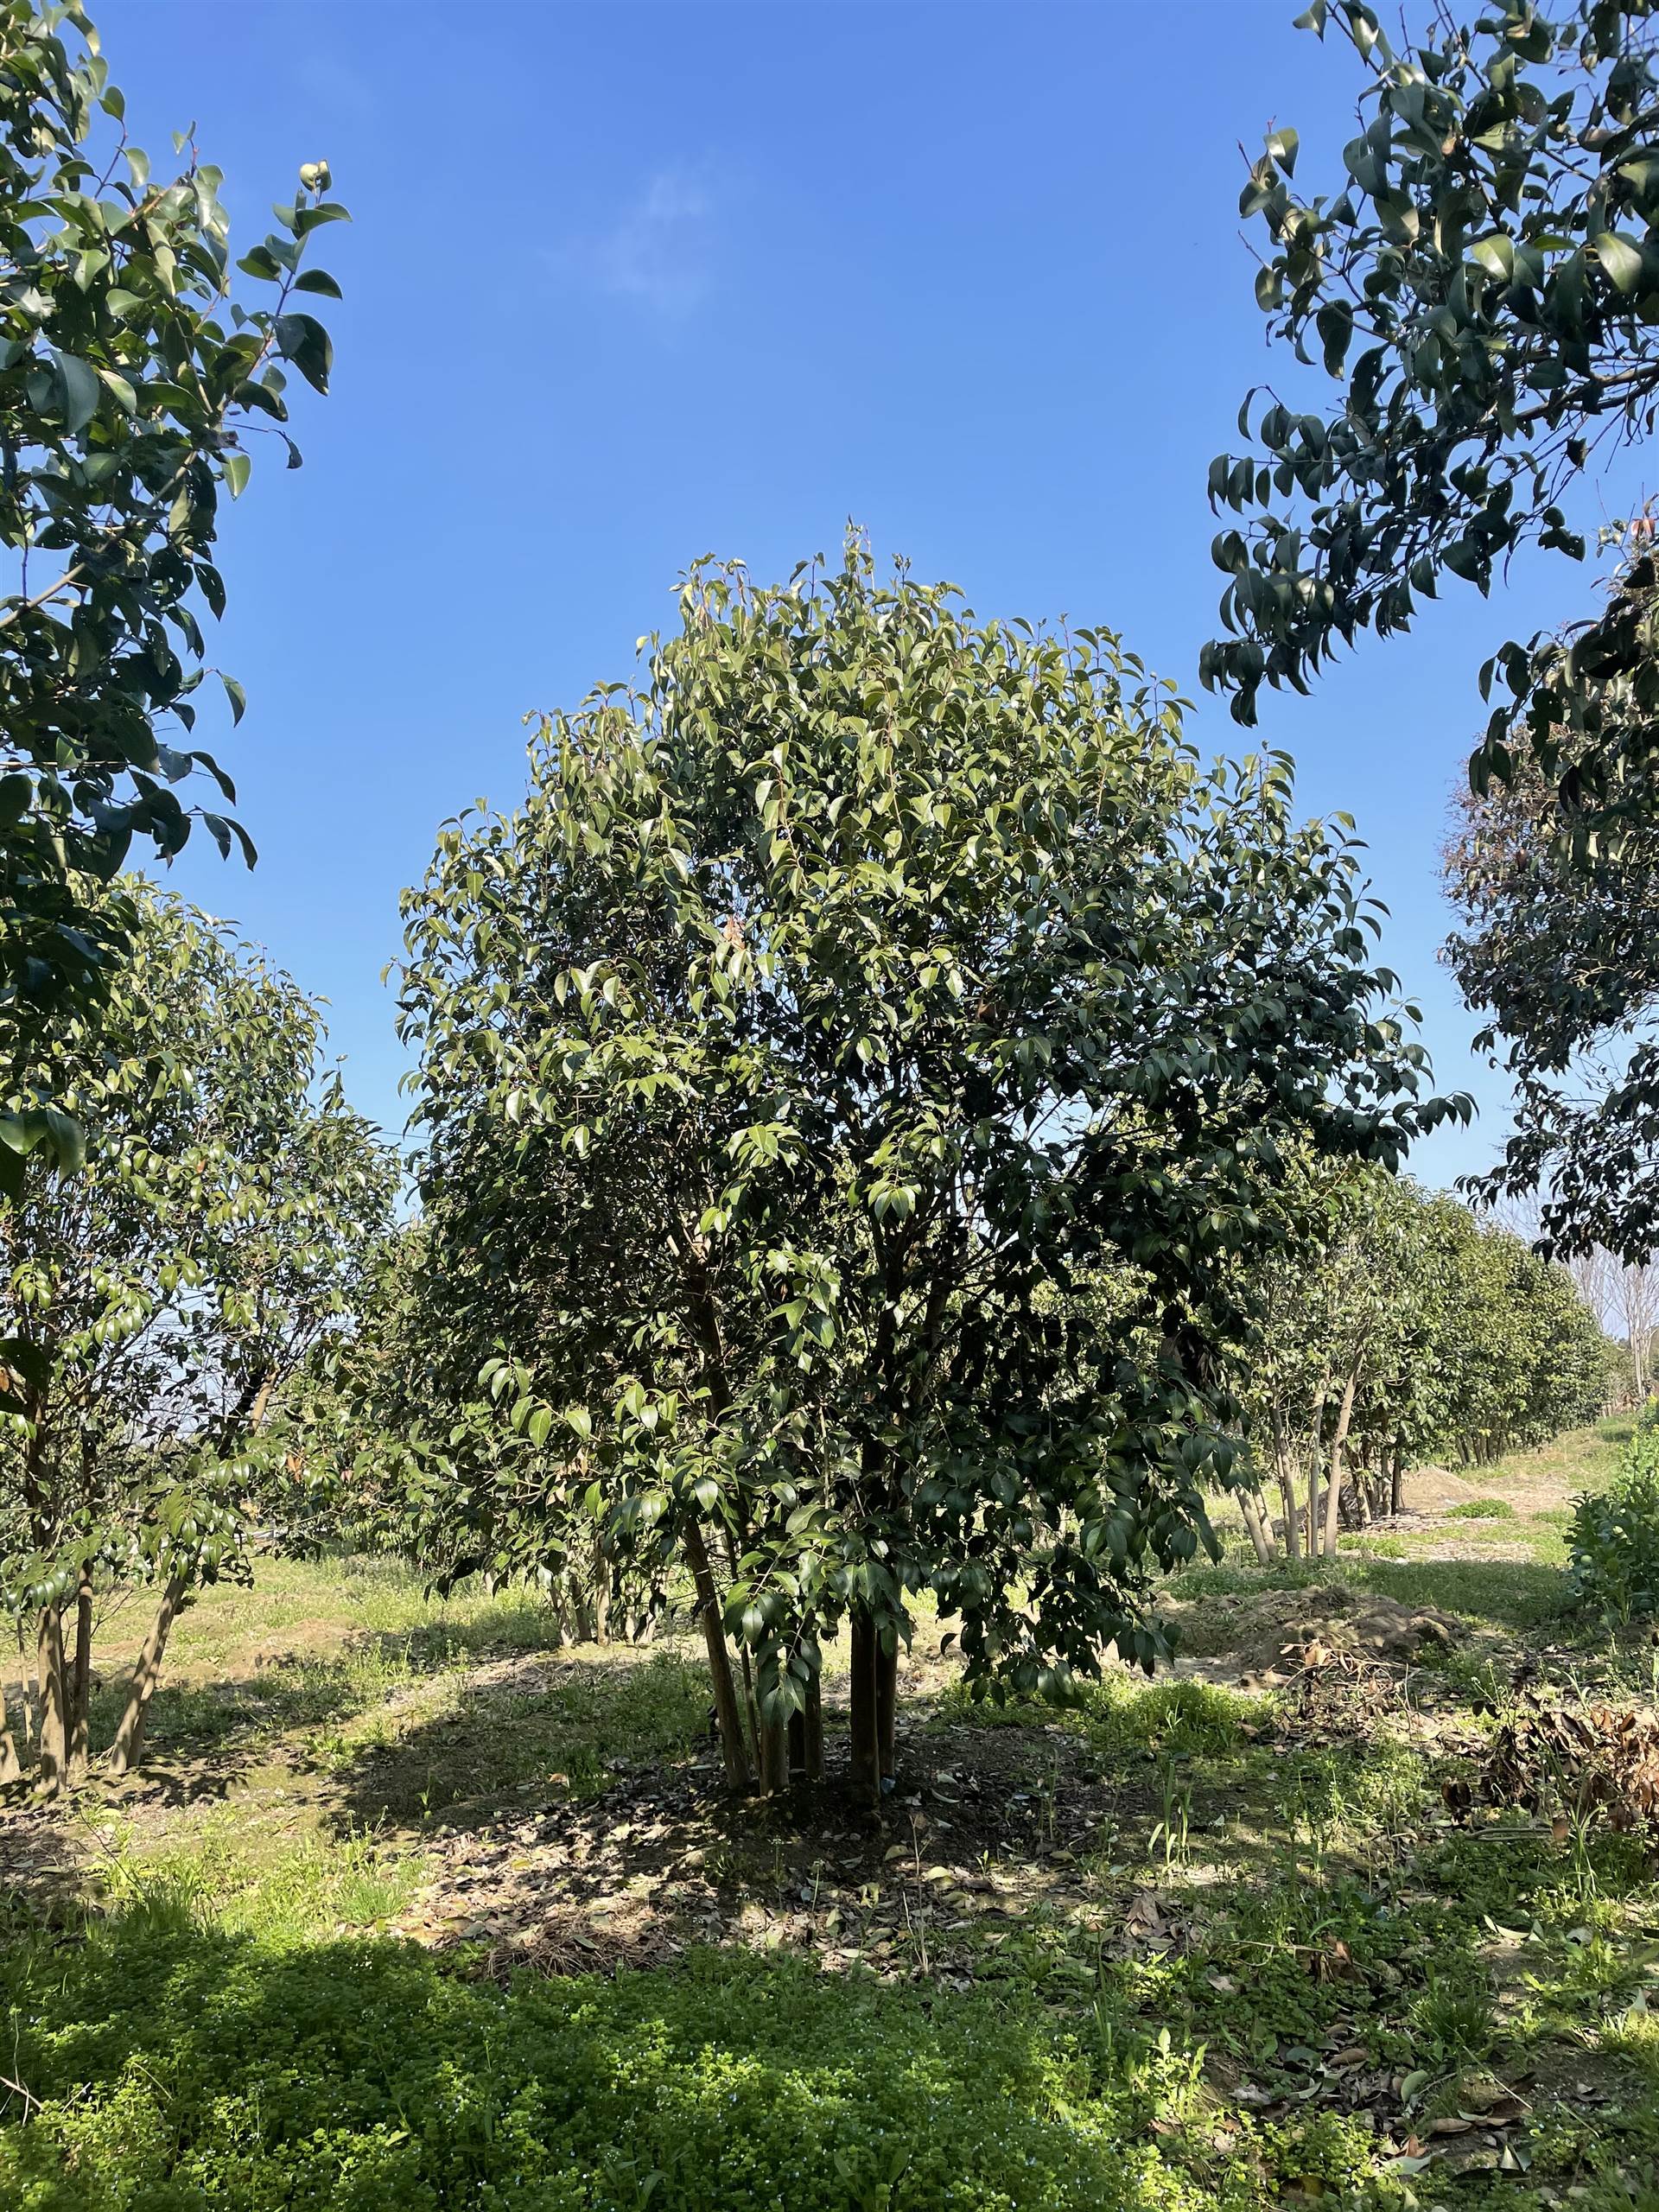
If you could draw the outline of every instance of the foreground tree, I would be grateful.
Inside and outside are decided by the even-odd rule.
[[[235,794],[219,763],[189,742],[207,660],[201,613],[223,613],[226,587],[213,560],[222,494],[243,492],[261,433],[295,466],[282,362],[326,391],[331,342],[305,302],[340,296],[333,277],[301,264],[312,231],[346,213],[329,199],[327,164],[306,164],[294,203],[276,210],[278,229],[236,264],[250,283],[236,300],[219,175],[183,140],[184,167],[165,180],[125,136],[124,107],[82,7],[0,0],[0,533],[13,556],[0,614],[0,1086],[18,1101],[0,1119],[0,1189],[19,1190],[24,1157],[37,1147],[73,1165],[82,1138],[45,1079],[46,1035],[57,1010],[72,1016],[96,1001],[132,929],[130,908],[108,888],[136,839],[171,858],[199,817],[225,853],[246,835],[219,806]],[[183,788],[200,772],[218,791],[208,808],[193,810]],[[242,714],[241,687],[224,677],[233,716]]]
[[[196,1582],[239,1570],[259,1434],[273,1394],[326,1332],[340,1328],[357,1307],[365,1262],[386,1226],[396,1184],[396,1161],[322,1073],[317,1007],[220,925],[131,881],[121,892],[137,918],[130,951],[95,1020],[65,1026],[49,1063],[57,1093],[96,1130],[85,1169],[74,1177],[34,1179],[19,1198],[0,1200],[0,1306],[11,1339],[16,1410],[0,1445],[0,1603],[34,1623],[41,1711],[41,1770],[48,1781],[86,1763],[93,1609],[113,1595],[148,1588],[156,1605],[111,1756],[118,1770],[135,1763],[172,1624]]]
[[[1331,1154],[1395,1160],[1412,1135],[1459,1108],[1422,1097],[1423,1058],[1387,1008],[1351,847],[1338,830],[1294,823],[1284,762],[1198,771],[1175,701],[1107,632],[975,623],[949,587],[880,586],[855,543],[841,574],[758,590],[732,569],[693,571],[676,637],[652,641],[644,690],[613,685],[540,732],[526,805],[448,828],[426,885],[408,898],[402,1028],[416,1048],[427,1261],[452,1314],[456,1356],[483,1359],[505,1422],[563,1469],[551,1517],[591,1497],[616,1546],[670,1545],[694,1580],[731,1777],[814,1768],[821,1640],[850,1624],[853,1777],[869,1793],[892,1769],[894,1666],[914,1593],[931,1593],[978,1688],[1059,1689],[1109,1642],[1147,1665],[1161,1647],[1141,1605],[1150,1569],[1191,1556],[1206,1530],[1200,1489],[1229,1465],[1209,1389],[1224,1264],[1263,1241],[1260,1195],[1289,1136]],[[730,1637],[755,1689],[747,1730]],[[527,1547],[542,1506],[523,1493]]]

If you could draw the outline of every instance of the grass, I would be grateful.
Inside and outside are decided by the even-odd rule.
[[[651,1856],[675,1780],[706,1753],[704,1678],[688,1649],[563,1652],[534,1602],[472,1591],[443,1605],[387,1562],[272,1563],[251,1591],[213,1591],[181,1622],[175,1674],[158,1699],[151,1793],[98,1795],[27,1834],[75,1846],[70,1877],[0,1894],[0,2204],[48,2212],[482,2208],[480,2212],[1250,2212],[1316,2202],[1379,2212],[1651,2212],[1659,2164],[1659,1879],[1641,1841],[1543,1802],[1454,1820],[1441,1796],[1507,1711],[1514,1666],[1567,1640],[1560,1568],[1544,1557],[1467,1555],[1483,1519],[1560,1539],[1559,1508],[1529,1509],[1527,1475],[1483,1470],[1515,1515],[1450,1515],[1457,1556],[1383,1556],[1372,1541],[1317,1564],[1194,1567],[1172,1586],[1221,1653],[1291,1593],[1311,1615],[1377,1593],[1460,1616],[1467,1637],[1446,1662],[1385,1695],[1363,1682],[1310,1707],[1294,1685],[1262,1696],[1219,1681],[1109,1675],[1074,1708],[979,1707],[931,1676],[932,1720],[906,1739],[911,1772],[949,1758],[939,1794],[902,1787],[868,1845],[742,1821],[709,1860],[707,1935],[614,1974],[508,1973],[483,1936],[435,1951],[394,1933],[437,1872],[486,1915],[512,1879],[519,1834],[565,1839],[570,1896],[596,1927],[671,1899],[687,1869]],[[961,1776],[982,1772],[1037,1808],[1020,1847],[965,1828]],[[1102,1811],[1081,1841],[1065,1824],[1066,1798],[1087,1788]],[[1559,1446],[1554,1465],[1593,1467],[1605,1437]],[[1610,1651],[1579,1642],[1567,1664],[1607,1667]]]

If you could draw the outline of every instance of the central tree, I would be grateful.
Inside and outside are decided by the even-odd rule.
[[[1109,1642],[1148,1666],[1161,1646],[1141,1607],[1149,1571],[1192,1555],[1205,1526],[1201,1486],[1228,1467],[1207,1349],[1236,1326],[1224,1285],[1272,1233],[1258,1202],[1287,1140],[1393,1164],[1412,1134],[1463,1106],[1421,1097],[1422,1055],[1384,1005],[1394,979],[1370,964],[1365,903],[1346,829],[1294,823],[1284,761],[1199,770],[1174,698],[1105,632],[976,623],[949,586],[879,585],[856,543],[841,574],[758,590],[736,569],[699,567],[683,588],[681,633],[651,644],[645,690],[602,686],[581,713],[543,724],[525,807],[449,826],[423,888],[408,895],[402,1021],[419,1049],[427,1287],[452,1342],[451,1394],[465,1400],[481,1361],[508,1442],[487,1479],[453,1477],[492,1562],[526,1567],[576,1512],[601,1510],[613,1546],[676,1551],[694,1580],[732,1779],[817,1768],[818,1656],[825,1631],[850,1622],[853,1777],[868,1795],[891,1770],[894,1659],[920,1595],[951,1622],[974,1685],[1058,1689]]]

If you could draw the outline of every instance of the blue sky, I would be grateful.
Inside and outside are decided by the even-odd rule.
[[[1350,51],[1292,30],[1293,0],[817,4],[424,5],[424,0],[116,0],[94,10],[135,138],[160,160],[181,124],[225,170],[236,239],[257,238],[302,160],[327,157],[355,223],[321,233],[321,259],[342,281],[332,397],[298,393],[302,473],[260,464],[223,540],[231,607],[214,652],[247,685],[248,716],[221,747],[263,857],[252,875],[194,847],[173,874],[180,889],[239,922],[331,1008],[355,1102],[396,1129],[402,1059],[379,971],[397,947],[397,892],[423,872],[439,822],[480,794],[510,804],[524,788],[522,716],[627,673],[635,638],[670,619],[676,575],[709,550],[772,577],[837,541],[849,515],[925,575],[959,582],[980,612],[1102,620],[1199,701],[1193,732],[1207,748],[1239,742],[1223,708],[1196,692],[1196,660],[1217,600],[1204,478],[1249,385],[1270,374],[1236,208],[1243,162],[1271,121],[1301,130],[1303,183],[1333,176],[1358,79]],[[1484,1164],[1502,1135],[1503,1091],[1467,1052],[1474,1026],[1434,959],[1446,930],[1437,855],[1478,704],[1475,672],[1495,643],[1586,609],[1592,580],[1559,558],[1534,556],[1491,604],[1459,585],[1411,638],[1364,646],[1308,700],[1274,702],[1260,736],[1295,753],[1304,810],[1354,814],[1391,917],[1385,949],[1422,1005],[1441,1087],[1474,1088],[1486,1109],[1472,1132],[1438,1135],[1414,1162],[1433,1182]],[[1585,511],[1620,511],[1638,479],[1630,472]]]

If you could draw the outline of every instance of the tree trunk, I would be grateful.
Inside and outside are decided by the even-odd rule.
[[[44,1610],[40,1618],[38,1642],[38,1671],[41,1702],[40,1767],[42,1782],[50,1789],[56,1789],[65,1778],[67,1746],[63,1643],[60,1609],[54,1605]]]
[[[880,1738],[878,1715],[877,1661],[879,1641],[874,1620],[868,1611],[855,1610],[850,1618],[851,1656],[850,1703],[850,1777],[854,1798],[870,1805],[879,1804],[880,1795]]]
[[[701,1528],[693,1521],[685,1527],[683,1541],[692,1573],[708,1656],[726,1778],[734,1788],[747,1789],[752,1776],[712,1569]]]
[[[1241,1511],[1259,1564],[1265,1567],[1272,1564],[1274,1554],[1265,1527],[1258,1493],[1247,1490],[1240,1492]]]
[[[1396,1440],[1392,1456],[1390,1472],[1390,1516],[1396,1516],[1403,1511],[1404,1450],[1401,1441]]]
[[[821,1783],[823,1777],[823,1749],[821,1675],[815,1670],[809,1681],[803,1731],[805,1779],[811,1783]]]
[[[6,1710],[3,1676],[0,1676],[0,1784],[14,1782],[20,1778],[22,1770]]]
[[[787,1717],[775,1718],[762,1714],[760,1719],[760,1777],[763,1786],[771,1796],[787,1793],[790,1777],[790,1721]]]
[[[1292,1470],[1281,1461],[1277,1466],[1277,1477],[1281,1499],[1287,1557],[1292,1560],[1299,1560],[1301,1554],[1300,1511]]]
[[[611,1562],[605,1554],[602,1544],[595,1544],[594,1602],[594,1643],[601,1646],[609,1645],[612,1597],[611,1577]]]
[[[110,1754],[111,1768],[118,1774],[135,1770],[140,1761],[149,1703],[158,1681],[170,1630],[188,1587],[188,1577],[180,1571],[168,1579],[155,1619],[136,1662],[126,1703]]]
[[[1357,1357],[1344,1384],[1327,1465],[1325,1509],[1324,1551],[1332,1559],[1338,1555],[1341,1479],[1344,1449],[1352,1416],[1361,1369],[1362,1360]]]
[[[1315,1398],[1309,1427],[1306,1479],[1306,1500],[1305,1525],[1308,1555],[1318,1556],[1320,1550],[1320,1481],[1325,1456],[1323,1433],[1324,1414],[1328,1396],[1328,1376],[1322,1377]]]
[[[898,1656],[898,1643],[896,1630],[891,1647],[878,1637],[876,1650],[876,1719],[880,1770],[884,1784],[891,1784],[895,1774],[896,1680]]]
[[[69,1689],[67,1759],[68,1771],[73,1779],[86,1772],[88,1758],[93,1611],[92,1592],[90,1581],[83,1576],[77,1595],[75,1650]]]

